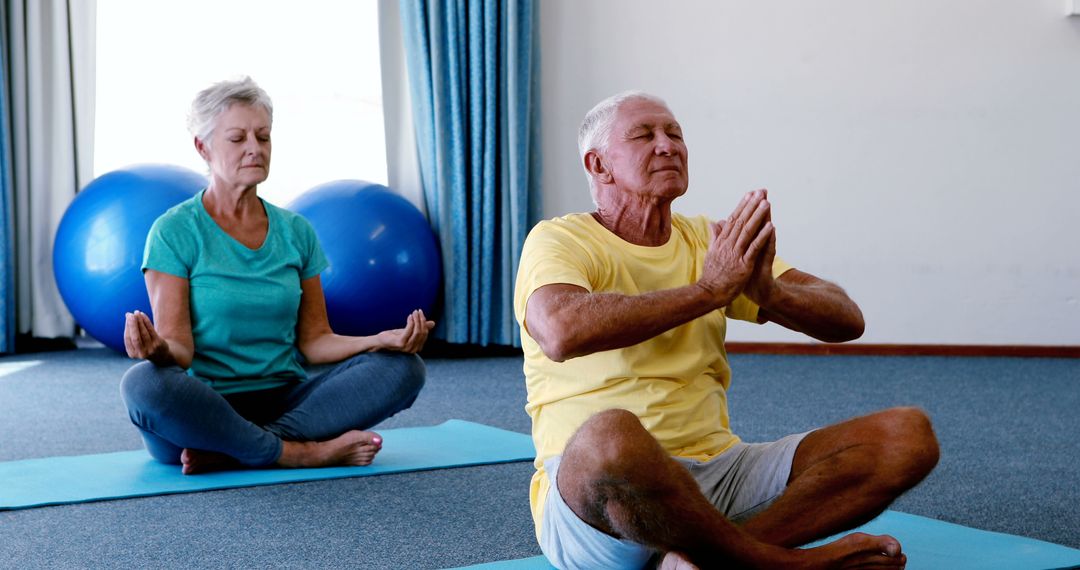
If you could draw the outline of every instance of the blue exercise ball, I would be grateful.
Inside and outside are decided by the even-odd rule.
[[[289,209],[305,217],[313,226],[331,266],[321,274],[331,328],[340,335],[371,335],[385,330],[403,327],[410,312],[419,308],[430,318],[441,286],[442,267],[436,239],[424,215],[408,201],[382,185],[356,180],[338,180],[314,187],[289,204]]]
[[[208,184],[205,177],[189,169],[170,165],[145,164],[123,168],[105,174],[91,181],[68,206],[58,228],[53,248],[53,270],[60,294],[78,324],[90,335],[112,349],[125,353],[123,335],[126,312],[137,310],[152,314],[141,267],[146,238],[154,221],[169,208],[191,197]]]

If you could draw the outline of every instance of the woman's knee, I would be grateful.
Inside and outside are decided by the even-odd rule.
[[[402,409],[411,405],[425,384],[426,370],[424,363],[417,355],[404,353],[378,351],[357,354],[329,374],[345,378],[359,386],[363,386],[366,394],[371,382],[376,382],[379,386],[378,391],[390,402],[394,402]]]
[[[397,391],[403,399],[415,399],[423,387],[426,381],[426,367],[421,358],[415,354],[399,353],[387,353],[379,352],[377,357],[378,361],[377,365],[385,371],[383,375],[387,380],[395,383]]]
[[[145,411],[166,407],[171,401],[184,398],[185,394],[191,389],[190,379],[184,371],[177,367],[159,367],[147,361],[133,365],[122,377],[120,385],[121,396],[129,411],[133,413],[138,410]]]
[[[403,360],[405,360],[406,375],[410,389],[415,393],[419,393],[426,382],[426,366],[423,361],[418,355],[412,354],[407,354]]]
[[[127,370],[121,380],[120,387],[121,395],[128,407],[139,406],[148,402],[157,401],[164,386],[161,377],[161,369],[148,361],[144,361],[134,365]]]

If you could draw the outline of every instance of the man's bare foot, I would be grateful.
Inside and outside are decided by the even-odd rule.
[[[276,464],[285,467],[361,466],[370,464],[381,448],[383,438],[375,432],[352,430],[333,439],[321,442],[297,442],[285,441],[281,455]]]
[[[819,547],[794,552],[801,555],[802,559],[789,567],[808,568],[885,568],[891,569],[904,568],[907,560],[898,541],[889,535],[871,535],[863,533],[852,533],[833,542]]]
[[[902,553],[899,542],[887,535],[875,536],[862,533],[853,533],[828,544],[810,549],[789,549],[767,545],[755,560],[746,562],[749,567],[775,568],[810,570],[851,569],[877,569],[902,570],[906,564],[906,556]],[[711,568],[721,561],[707,560],[694,562],[683,553],[673,551],[665,554],[657,567],[660,570],[698,570],[700,566]],[[724,564],[730,565],[731,559]]]
[[[182,473],[186,475],[225,470],[240,467],[240,463],[235,459],[230,456],[215,452],[188,448],[184,448],[181,455]]]
[[[699,570],[699,567],[693,563],[680,552],[671,551],[666,553],[660,562],[657,566],[657,570]]]

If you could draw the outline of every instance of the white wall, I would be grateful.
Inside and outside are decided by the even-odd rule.
[[[617,91],[636,87],[665,97],[682,124],[690,151],[691,186],[674,208],[683,213],[725,216],[745,191],[766,186],[770,191],[781,256],[801,269],[838,282],[860,303],[867,319],[866,343],[1052,345],[1080,345],[1080,141],[1080,17],[1065,17],[1065,0],[881,0],[767,1],[546,0],[540,4],[545,217],[592,209],[576,149],[576,130],[582,116],[597,101]],[[782,342],[809,340],[775,326],[731,325],[729,340]]]

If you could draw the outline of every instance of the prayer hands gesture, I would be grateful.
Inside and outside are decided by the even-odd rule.
[[[747,193],[734,210],[726,219],[718,221],[714,227],[714,237],[705,256],[704,267],[698,285],[704,288],[720,306],[725,306],[741,293],[745,292],[754,300],[768,294],[772,286],[771,266],[775,253],[775,237],[766,190],[762,189]]]
[[[383,331],[377,334],[378,343],[385,349],[413,354],[421,350],[425,343],[431,329],[435,326],[435,322],[426,319],[422,310],[417,308],[407,317],[406,326],[402,328]]]

